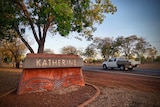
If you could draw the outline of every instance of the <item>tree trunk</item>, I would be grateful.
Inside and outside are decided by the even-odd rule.
[[[44,46],[47,33],[47,29],[46,31],[47,27],[46,29],[44,28],[46,30],[43,30],[43,37],[39,36],[40,38],[40,40],[38,42],[38,52],[36,53],[43,53],[44,51]]]
[[[18,55],[14,55],[16,66],[16,68],[19,68],[20,64],[19,60],[18,59]]]
[[[14,25],[14,28],[17,33],[19,37],[25,45],[27,47],[31,53],[34,53],[34,51],[27,41],[24,39],[19,30],[17,25]]]
[[[20,62],[16,62],[16,68],[19,68],[20,66]]]
[[[45,41],[41,40],[38,45],[38,52],[36,53],[43,53],[44,51],[44,42]]]

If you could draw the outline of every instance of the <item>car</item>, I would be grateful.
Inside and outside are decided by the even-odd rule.
[[[104,69],[112,68],[110,69],[118,68],[122,70],[131,70],[139,65],[141,63],[138,61],[131,61],[127,60],[124,58],[111,58],[107,60],[102,63],[103,70]]]

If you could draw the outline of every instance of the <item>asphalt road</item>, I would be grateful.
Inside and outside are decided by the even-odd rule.
[[[101,72],[116,73],[124,74],[133,75],[148,76],[158,78],[160,78],[160,70],[146,69],[142,68],[144,69],[140,68],[134,68],[136,69],[126,71],[117,69],[112,69],[102,70],[104,69],[100,66],[83,66],[82,69],[83,70],[97,72]]]

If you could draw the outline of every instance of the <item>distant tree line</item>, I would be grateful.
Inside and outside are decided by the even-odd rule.
[[[91,46],[95,46],[94,47],[99,49],[101,54],[104,58],[112,57],[116,57],[123,56],[127,58],[127,59],[138,58],[136,57],[140,58],[144,56],[149,57],[155,57],[157,53],[157,51],[155,47],[154,47],[148,42],[143,38],[142,37],[138,37],[135,35],[131,35],[133,36],[125,37],[121,36],[114,39],[112,38],[100,38],[98,37],[93,40],[93,45]]]
[[[160,62],[160,56],[157,56],[157,49],[154,47],[142,37],[138,37],[135,35],[131,35],[133,36],[125,37],[121,36],[114,39],[112,38],[107,37],[103,38],[98,37],[94,38],[93,39],[92,43],[88,45],[85,49],[78,49],[75,47],[70,45],[61,48],[61,53],[64,54],[76,54],[84,58],[86,62],[101,62],[105,59],[106,59],[110,57],[118,57],[122,56],[127,58],[128,59],[132,59],[141,61],[142,63],[149,62]],[[8,35],[8,40],[6,39],[2,39],[0,42],[0,61],[6,63],[15,62],[17,68],[19,68],[19,63],[23,61],[24,59],[24,55],[26,51],[26,47],[14,32],[13,30],[10,30],[6,32],[6,35]],[[45,49],[43,53],[54,54],[54,51],[50,49]],[[99,56],[100,54],[101,58],[97,59],[98,54]]]
[[[88,46],[87,47],[84,51],[77,50],[75,47],[71,46],[67,46],[61,49],[63,54],[79,54],[80,56],[87,57],[85,58],[89,60],[89,62],[94,62],[96,57],[98,54],[101,55],[102,58],[106,59],[110,57],[118,57],[122,56],[128,59],[133,59],[141,61],[142,63],[144,62],[148,62],[159,61],[159,56],[156,56],[158,51],[157,50],[156,48],[152,46],[149,42],[147,42],[144,38],[136,36],[137,35],[133,35],[126,37],[120,36],[114,39],[109,37],[103,38],[98,37],[94,38],[92,43]]]

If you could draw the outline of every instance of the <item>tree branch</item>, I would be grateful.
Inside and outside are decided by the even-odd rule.
[[[41,41],[42,37],[41,27],[42,26],[38,23],[35,25],[37,25],[39,37]],[[39,22],[40,20],[40,16],[38,14],[38,20],[37,21]]]
[[[24,14],[27,18],[31,27],[34,37],[38,44],[39,42],[39,40],[35,30],[35,28],[32,21],[31,17],[30,17],[26,7],[24,3],[25,2],[21,2],[20,4],[20,1],[16,1],[16,2],[22,9]]]
[[[48,29],[50,25],[53,20],[53,16],[48,16],[47,22],[48,23],[44,24],[43,33],[43,39],[45,40],[47,32]]]
[[[31,53],[34,53],[34,51],[30,45],[28,43],[23,37],[20,32],[17,25],[14,25],[14,28],[18,35],[22,41],[24,43]]]
[[[37,25],[39,34],[40,41],[42,38],[41,29],[40,25]]]

